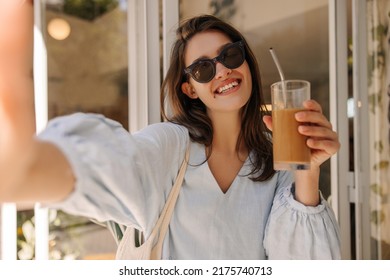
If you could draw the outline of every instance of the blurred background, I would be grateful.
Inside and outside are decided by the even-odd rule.
[[[332,0],[196,0],[153,0],[149,1],[129,0],[40,0],[41,30],[47,54],[47,109],[48,119],[78,111],[99,113],[118,121],[129,131],[133,120],[131,112],[136,111],[142,115],[144,108],[138,106],[139,98],[149,104],[158,102],[159,92],[151,87],[144,92],[137,84],[142,80],[137,74],[160,85],[165,73],[166,40],[174,30],[175,25],[168,28],[164,27],[164,22],[177,21],[201,14],[213,14],[231,23],[245,35],[259,62],[265,99],[270,104],[270,85],[280,79],[269,52],[270,46],[276,50],[287,79],[304,79],[311,82],[312,97],[322,105],[325,115],[330,119],[332,114],[331,100],[345,99],[345,116],[339,116],[346,125],[340,133],[346,133],[346,142],[343,148],[348,150],[342,159],[347,165],[345,174],[336,174],[329,161],[323,167],[321,175],[321,192],[330,202],[337,196],[336,216],[342,207],[347,217],[347,223],[341,218],[344,247],[344,258],[390,259],[390,213],[389,128],[390,116],[388,112],[389,97],[387,90],[389,82],[387,53],[389,49],[388,33],[390,5],[387,0],[342,0],[346,7],[343,14],[344,26],[333,18],[331,12],[337,1]],[[49,210],[47,219],[50,226],[49,247],[51,259],[110,259],[115,257],[116,243],[107,229],[85,218],[72,216],[60,211]],[[368,125],[364,127],[369,152],[364,160],[369,168],[365,175],[368,181],[365,187],[367,196],[361,198],[368,203],[368,209],[362,210],[355,200],[355,168],[361,163],[355,161],[356,153],[355,140],[360,123],[356,119],[356,109],[360,101],[368,108],[367,115]],[[366,97],[361,100],[354,99],[353,34],[353,6],[358,3],[364,7],[364,17],[360,17],[364,27],[366,53],[359,57],[360,61],[367,59],[366,69],[361,78],[367,81],[367,87],[362,89]],[[134,23],[140,24],[135,8],[144,7],[153,2],[157,10],[151,15],[147,14],[141,25],[151,20],[159,22],[154,30],[159,43],[148,73],[144,71],[138,57],[131,56],[133,46],[146,38],[145,29],[133,29]],[[330,27],[346,28],[342,38],[346,43],[343,50],[345,54],[345,76],[339,77],[346,83],[348,92],[332,92],[330,79],[332,72],[330,62],[336,54],[328,47],[332,44]],[[18,212],[17,231],[18,237],[17,258],[22,259],[34,259],[35,230],[34,210],[24,209]],[[369,229],[366,240],[368,251],[361,252],[361,227]],[[332,188],[332,176],[344,177],[345,184]],[[152,120],[148,111],[145,123],[160,121],[158,109],[152,109],[157,116]],[[336,188],[346,193],[345,198],[331,192]],[[368,218],[361,223],[362,211]],[[156,76],[149,75],[151,69]],[[138,99],[131,98],[133,93]]]

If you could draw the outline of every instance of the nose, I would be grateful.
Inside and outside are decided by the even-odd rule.
[[[221,63],[220,62],[216,62],[216,66],[215,64],[216,69],[216,73],[215,78],[218,79],[224,78],[228,76],[232,71],[232,70],[226,67]]]

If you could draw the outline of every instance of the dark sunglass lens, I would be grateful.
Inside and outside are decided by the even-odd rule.
[[[192,70],[192,75],[194,79],[200,82],[207,82],[211,80],[213,78],[214,74],[214,66],[212,62],[210,61],[200,61]]]
[[[231,69],[233,69],[239,67],[244,61],[244,57],[243,52],[239,46],[235,45],[232,46],[228,48],[224,51],[222,59],[221,59],[223,64],[227,67]]]

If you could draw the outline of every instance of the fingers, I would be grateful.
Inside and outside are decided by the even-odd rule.
[[[2,67],[6,67],[9,71],[22,70],[22,68],[28,68],[28,72],[32,67],[33,28],[34,24],[33,7],[30,3],[25,2],[25,5],[16,5],[17,1],[5,1],[6,2],[14,2],[11,7],[8,8],[12,10],[4,10],[0,11],[0,63]]]
[[[340,146],[337,133],[332,130],[332,126],[328,119],[323,115],[321,105],[313,100],[308,100],[303,104],[306,110],[299,112],[295,115],[297,121],[302,123],[298,128],[299,133],[307,137],[307,143],[308,147],[312,150],[312,161],[317,163],[319,165],[325,161],[329,158],[339,150]]]
[[[338,137],[337,133],[330,129],[326,127],[316,126],[305,125],[301,125],[298,127],[298,131],[302,134],[306,136],[318,138],[324,138],[334,140],[338,139]]]
[[[327,127],[320,126],[306,125],[300,125],[298,128],[299,133],[308,137],[307,143],[308,147],[314,150],[320,151],[324,152],[324,156],[322,162],[329,158],[329,157],[337,152],[340,146],[337,133]]]
[[[32,1],[26,1],[22,0],[14,1],[0,1],[3,6],[7,2],[9,10],[4,9],[0,12],[3,16],[0,20],[0,51],[0,106],[2,121],[9,123],[20,123],[16,126],[22,128],[23,123],[30,123],[33,118],[31,114],[33,103],[32,65],[33,57],[33,30],[34,22]]]
[[[322,113],[322,109],[321,105],[317,102],[315,100],[311,99],[312,100],[308,100],[303,103],[304,108],[311,111],[316,111]]]
[[[314,166],[318,166],[318,167],[332,156],[337,153],[340,147],[340,145],[338,141],[328,140],[318,140],[313,138],[309,138],[307,141],[307,145],[311,150],[311,164]]]
[[[338,141],[330,140],[318,140],[313,138],[309,138],[307,141],[307,143],[308,147],[314,150],[316,150],[325,151],[328,155],[332,155],[336,153],[340,147],[340,143]]]
[[[316,104],[317,105],[313,106],[304,107],[308,110],[297,112],[295,116],[297,121],[305,123],[309,123],[314,124],[320,126],[326,127],[330,129],[332,129],[332,125],[322,113],[322,110],[319,104],[312,100],[309,100]],[[311,104],[311,102],[307,101],[307,104]]]
[[[300,124],[298,128],[299,133],[307,137],[307,145],[311,150],[311,163],[315,166],[319,166],[333,155],[339,150],[340,146],[337,133],[332,130],[332,126],[328,119],[323,115],[321,105],[313,100],[309,100],[303,103],[305,110],[295,114],[295,118]],[[267,128],[272,131],[272,116],[267,115],[263,117],[263,121]]]

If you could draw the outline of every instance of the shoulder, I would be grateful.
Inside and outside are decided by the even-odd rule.
[[[188,130],[184,126],[170,122],[159,122],[161,123],[157,123],[151,124],[137,132],[135,133],[143,133],[147,132],[151,133],[155,132],[156,133],[167,133],[184,134],[188,134]]]
[[[133,136],[138,139],[143,139],[143,140],[152,138],[158,140],[165,142],[165,141],[172,142],[181,141],[188,142],[189,136],[187,128],[183,126],[169,122],[160,122],[162,123],[157,123],[149,125],[146,127],[134,133]]]

